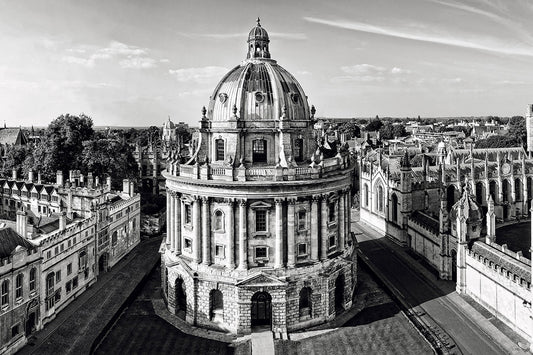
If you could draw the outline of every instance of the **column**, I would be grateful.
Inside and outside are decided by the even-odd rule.
[[[182,202],[179,196],[177,194],[174,198],[175,208],[173,215],[175,220],[173,224],[174,237],[175,247],[174,252],[175,250],[176,255],[180,255],[182,252],[182,238],[181,234],[182,222]]]
[[[348,187],[346,195],[345,193],[346,201],[345,207],[346,213],[346,238],[350,241],[352,240],[351,231],[351,191]],[[345,245],[346,243],[346,239],[345,240]]]
[[[167,187],[166,200],[166,222],[167,226],[166,231],[167,231],[166,235],[165,244],[167,245],[167,249],[171,243],[171,239],[170,237],[171,231],[173,227],[171,220],[172,213],[171,208],[171,200],[172,198],[170,190]]]
[[[287,261],[287,266],[290,268],[294,268],[296,260],[295,251],[295,210],[296,198],[288,198],[287,219],[287,256],[288,254]]]
[[[193,230],[194,236],[192,244],[193,254],[193,260],[198,263],[201,262],[201,232],[200,217],[201,219],[200,210],[200,197],[196,196],[192,207],[193,209],[192,213],[193,225]]]
[[[345,233],[346,222],[345,205],[345,195],[346,195],[344,191],[340,191],[340,196],[338,201],[339,205],[339,211],[337,219],[338,223],[338,227],[339,235],[338,241],[339,247],[336,249],[342,250],[344,249]],[[388,205],[386,206],[383,207],[387,209]]]
[[[228,199],[228,221],[227,225],[228,227],[227,236],[228,240],[227,247],[227,268],[231,269],[235,269],[235,262],[234,258],[235,252],[234,240],[235,236],[234,229],[234,199]]]
[[[328,239],[328,199],[327,195],[322,195],[321,208],[321,251],[320,260],[323,261],[327,259],[327,253],[328,245],[327,247]]]
[[[176,193],[174,192],[170,192],[168,196],[169,204],[170,207],[169,212],[169,218],[170,224],[168,228],[167,227],[167,232],[170,243],[170,249],[171,251],[175,251],[175,228],[176,198]]]
[[[318,206],[319,196],[313,196],[311,206],[311,217],[310,221],[311,225],[311,259],[315,261],[318,260],[318,252],[319,248],[318,241],[318,233],[319,235],[318,226],[319,217],[318,212]]]
[[[283,205],[282,199],[276,199],[275,202],[275,259],[274,268],[281,268],[283,265],[283,255],[282,251],[283,247],[283,228],[282,211]]]
[[[247,224],[247,218],[246,207],[247,201],[244,199],[239,201],[239,264],[238,268],[244,270],[248,269],[248,263],[247,242],[247,232],[246,228]]]
[[[208,197],[203,197],[202,200],[202,260],[203,265],[210,265],[211,261],[210,248],[210,204]]]

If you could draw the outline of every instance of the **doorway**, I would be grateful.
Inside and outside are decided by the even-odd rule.
[[[271,297],[269,293],[265,292],[257,292],[252,296],[251,315],[251,326],[271,325]]]

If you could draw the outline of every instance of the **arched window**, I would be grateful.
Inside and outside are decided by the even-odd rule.
[[[29,278],[29,289],[30,291],[34,291],[36,288],[36,268],[32,268],[30,271]]]
[[[223,231],[224,229],[224,214],[221,210],[217,210],[216,212],[215,210],[214,226],[216,231]]]
[[[377,198],[376,205],[377,209],[379,212],[383,212],[384,200],[383,202],[384,197],[384,193],[383,188],[380,184],[377,188]]]
[[[215,160],[218,161],[223,161],[225,158],[225,143],[223,139],[216,139],[215,142]]]
[[[16,299],[24,297],[23,296],[23,274],[19,273],[21,274],[18,274],[15,281],[16,281],[15,294]]]
[[[52,272],[48,274],[46,280],[46,294],[48,297],[53,295],[54,293],[54,288],[55,276],[54,272]]]
[[[9,304],[9,282],[8,280],[4,280],[1,286],[1,306],[3,306]]]
[[[330,202],[328,206],[328,220],[329,222],[333,222],[336,220],[335,209],[336,206],[335,202]]]
[[[117,231],[114,231],[112,235],[112,246],[115,247],[117,243],[118,238],[117,237]]]
[[[223,295],[221,291],[219,290],[212,290],[210,293],[210,317],[211,321],[223,321]]]
[[[398,204],[398,199],[396,195],[397,194],[392,194],[391,201],[391,220],[395,223],[397,222]]]
[[[312,304],[311,299],[312,290],[308,287],[303,287],[305,288],[302,288],[299,294],[299,313],[300,317],[311,317]]]
[[[515,201],[520,201],[522,200],[521,195],[522,197],[521,189],[522,191],[522,187],[521,180],[517,178],[516,180],[515,178]]]
[[[508,202],[509,200],[509,195],[510,191],[509,184],[508,180],[503,180],[502,187],[502,192],[503,202]]]
[[[489,186],[489,192],[495,204],[496,203],[498,202],[497,197],[497,186],[496,181],[490,181]]]
[[[257,139],[252,141],[252,158],[253,162],[267,162],[267,144],[266,140],[262,139]]]
[[[369,189],[367,184],[364,184],[364,203],[365,207],[368,207],[369,201]]]
[[[294,142],[294,155],[295,161],[299,162],[303,160],[303,149],[304,151],[303,143],[303,139],[299,138],[296,138]]]

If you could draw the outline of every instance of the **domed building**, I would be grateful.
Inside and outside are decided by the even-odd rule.
[[[350,231],[350,194],[354,162],[344,145],[322,144],[313,128],[315,109],[309,106],[303,89],[293,76],[271,59],[268,34],[258,21],[247,40],[247,58],[223,77],[210,98],[208,108],[203,109],[198,132],[193,137],[190,157],[184,158],[175,153],[169,157],[164,175],[167,189],[167,237],[161,247],[162,283],[168,309],[195,325],[240,333],[249,333],[253,326],[269,325],[276,332],[285,332],[326,322],[351,305],[356,279],[355,251]]]

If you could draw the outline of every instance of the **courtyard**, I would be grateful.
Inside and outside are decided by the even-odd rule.
[[[515,224],[502,227],[496,230],[496,243],[502,245],[506,243],[510,251],[511,250],[515,252],[522,251],[524,257],[530,259],[531,255],[530,249],[531,245],[530,232],[531,234],[531,226],[530,222],[525,222],[523,223]]]

